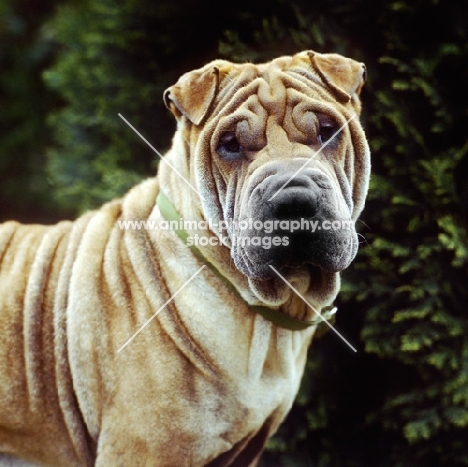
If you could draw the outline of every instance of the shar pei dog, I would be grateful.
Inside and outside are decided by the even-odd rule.
[[[339,55],[306,51],[258,65],[217,60],[184,75],[164,93],[164,102],[179,122],[171,148],[160,164],[157,176],[141,183],[119,200],[115,200],[73,222],[65,221],[53,226],[29,225],[8,222],[0,226],[0,464],[69,467],[125,467],[256,466],[266,441],[274,433],[291,408],[301,380],[311,339],[338,292],[340,271],[348,266],[357,252],[358,240],[354,224],[364,205],[370,169],[368,144],[358,118],[361,108],[359,95],[365,79],[365,65]]]

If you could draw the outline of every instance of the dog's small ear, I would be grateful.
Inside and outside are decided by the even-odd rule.
[[[183,75],[176,84],[168,88],[164,93],[163,99],[166,106],[178,119],[183,115],[196,125],[200,125],[206,116],[216,95],[219,83],[219,69],[216,67],[212,67],[206,70],[199,70],[190,72]]]
[[[321,54],[310,51],[308,54],[313,67],[327,86],[329,86],[335,93],[340,101],[350,102],[354,96],[358,97],[366,79],[366,68],[364,64],[337,54]]]

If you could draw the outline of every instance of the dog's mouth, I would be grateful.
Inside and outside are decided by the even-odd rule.
[[[273,306],[283,303],[288,293],[288,284],[306,296],[313,297],[315,303],[327,304],[333,299],[337,289],[338,277],[337,273],[348,266],[354,258],[357,251],[357,237],[355,231],[338,231],[294,232],[288,232],[284,229],[272,231],[269,235],[260,236],[258,231],[254,230],[244,234],[245,242],[235,241],[231,251],[235,263],[238,269],[248,277],[251,288],[262,301]],[[252,239],[258,239],[256,243]]]
[[[308,284],[307,291],[310,292],[311,290],[318,291],[322,289],[324,284],[329,276],[335,273],[327,271],[318,266],[308,263],[298,263],[291,265],[287,264],[281,267],[276,268],[270,266],[272,274],[268,279],[260,280],[252,279],[258,283],[264,282],[265,284],[279,277],[284,281],[285,279],[289,282],[293,281],[293,279],[298,277],[307,278]]]
[[[238,269],[245,275],[264,300],[275,295],[275,288],[284,289],[285,280],[301,284],[301,289],[316,296],[325,296],[335,290],[337,273],[349,266],[357,253],[358,241],[354,226],[348,218],[340,219],[339,212],[346,212],[345,208],[338,209],[337,197],[325,177],[317,177],[316,171],[310,176],[298,176],[288,185],[281,187],[288,174],[267,177],[251,191],[249,201],[244,210],[240,211],[236,229],[231,232],[232,247],[231,254]],[[282,279],[278,283],[278,275]]]
[[[267,280],[271,278],[275,270],[282,271],[282,270],[294,272],[304,269],[336,273],[348,267],[357,252],[357,239],[355,233],[352,234],[324,234],[316,237],[312,234],[306,234],[293,236],[286,234],[262,237],[258,235],[241,237],[235,244],[233,251],[233,257],[236,265],[246,276],[260,280]]]
[[[278,306],[286,302],[290,296],[298,293],[309,300],[316,306],[320,307],[333,301],[337,291],[337,287],[339,283],[339,276],[334,272],[328,271],[309,263],[299,263],[292,265],[288,264],[277,268],[269,265],[269,275],[265,274],[264,279],[249,277],[250,288],[259,299],[264,303],[270,306]]]
[[[314,269],[335,273],[347,268],[356,255],[358,243],[354,225],[349,219],[339,219],[335,214],[336,210],[327,202],[326,196],[294,187],[284,190],[274,203],[257,202],[250,211],[256,212],[256,218],[252,220],[253,216],[241,218],[232,234],[233,244],[232,255],[237,267],[248,277],[260,280],[270,279],[274,270],[287,270]]]

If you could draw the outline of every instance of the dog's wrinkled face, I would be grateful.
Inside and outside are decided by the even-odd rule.
[[[357,252],[358,242],[354,222],[362,209],[369,176],[369,152],[363,132],[356,118],[360,111],[359,94],[365,78],[364,65],[337,55],[323,55],[312,52],[304,52],[291,57],[283,57],[263,65],[236,65],[223,61],[216,61],[197,71],[186,74],[165,95],[167,105],[181,121],[190,155],[190,174],[201,192],[204,216],[212,220],[218,234],[231,249],[231,255],[238,269],[250,279],[251,286],[262,300],[269,302],[280,300],[281,292],[271,266],[290,279],[298,278],[306,291],[313,292],[321,303],[336,293],[336,273],[349,265]]]

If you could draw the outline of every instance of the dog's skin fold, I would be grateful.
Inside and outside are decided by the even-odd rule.
[[[358,248],[356,230],[313,234],[306,232],[292,238],[288,247],[265,248],[240,244],[239,238],[282,234],[286,232],[240,231],[233,223],[254,217],[259,220],[306,218],[322,221],[357,220],[364,204],[370,170],[369,152],[364,133],[355,115],[360,113],[359,94],[365,78],[364,65],[338,55],[308,51],[260,65],[231,63],[220,59],[185,75],[165,93],[163,100],[179,121],[172,148],[164,158],[199,192],[199,196],[168,164],[161,162],[157,177],[142,182],[123,197],[77,219],[48,227],[7,222],[0,229],[0,465],[22,465],[20,458],[38,465],[64,467],[120,467],[256,466],[265,443],[289,412],[299,386],[315,325],[297,333],[276,326],[253,312],[247,304],[272,306],[289,316],[306,320],[315,315],[271,270],[272,265],[319,310],[333,302],[339,288],[339,272],[350,264]],[[205,235],[225,238],[225,245],[199,247],[205,257],[235,286],[244,300],[227,288],[208,266],[179,292],[182,286],[204,265],[172,230],[126,230],[119,227],[120,220],[161,220],[155,200],[161,189],[185,220],[212,220],[215,227]],[[271,196],[309,159],[309,164],[270,201]],[[122,346],[152,317],[151,322],[121,351]],[[215,226],[221,221],[232,222],[226,232]],[[329,137],[343,126],[337,137]]]

